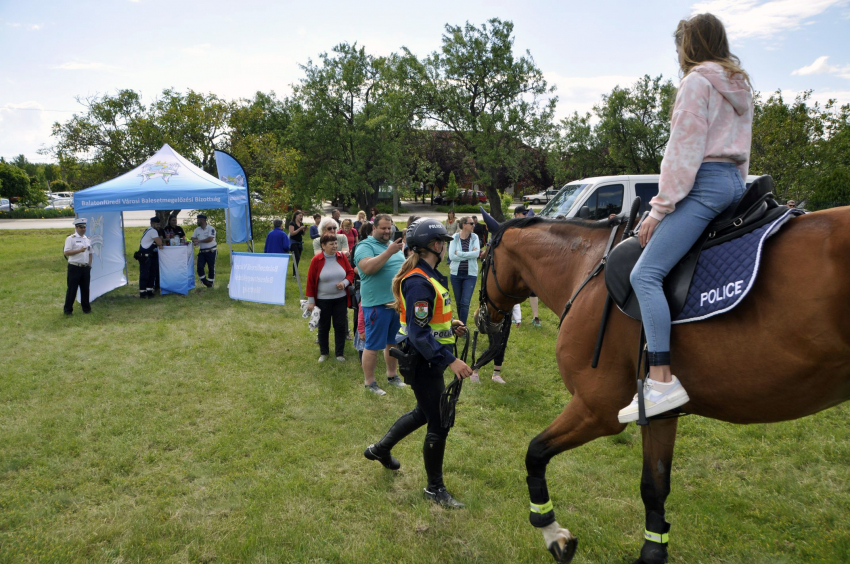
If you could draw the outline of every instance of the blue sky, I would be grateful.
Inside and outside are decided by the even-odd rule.
[[[627,86],[645,74],[679,80],[672,34],[679,19],[709,10],[725,21],[735,51],[752,77],[755,88],[766,95],[780,88],[787,97],[811,88],[817,101],[833,98],[850,104],[850,0],[709,0],[700,2],[615,0],[541,2],[438,0],[416,3],[392,1],[360,2],[328,0],[307,2],[136,0],[18,1],[0,0],[0,155],[9,158],[23,152],[30,160],[45,161],[36,150],[51,143],[50,125],[82,110],[74,98],[106,93],[125,87],[140,91],[148,102],[166,87],[215,93],[226,98],[250,97],[258,90],[286,95],[301,75],[299,65],[342,42],[360,42],[371,54],[384,55],[406,46],[421,57],[439,48],[444,24],[482,23],[493,17],[514,21],[516,52],[529,50],[550,83],[557,87],[559,117],[588,110],[616,85]]]

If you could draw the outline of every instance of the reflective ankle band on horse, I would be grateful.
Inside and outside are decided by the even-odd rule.
[[[553,511],[553,505],[551,500],[541,505],[537,505],[533,503],[530,503],[530,508],[531,512],[539,514],[544,514]]]
[[[453,344],[454,340],[451,324],[452,320],[452,312],[451,303],[448,290],[443,286],[434,278],[429,277],[423,270],[416,268],[405,275],[404,279],[414,275],[423,277],[431,283],[435,290],[434,311],[429,324],[432,335],[439,343],[449,345]],[[400,313],[400,333],[407,336],[406,309],[406,302],[402,291]]]
[[[664,533],[660,534],[658,533],[654,533],[650,531],[645,529],[644,537],[646,541],[654,542],[660,544],[668,544],[669,540],[669,533]]]

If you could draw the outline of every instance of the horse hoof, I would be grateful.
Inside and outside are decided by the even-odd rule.
[[[560,529],[559,534],[557,539],[549,545],[548,549],[558,564],[569,564],[572,560],[576,551],[578,542],[576,537],[566,529]]]

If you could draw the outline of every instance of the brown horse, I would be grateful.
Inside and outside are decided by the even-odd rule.
[[[672,369],[688,391],[690,402],[682,407],[685,412],[735,423],[764,423],[796,419],[850,400],[850,206],[809,214],[793,219],[766,243],[758,277],[750,294],[733,311],[699,322],[672,326]],[[556,523],[545,480],[546,466],[553,456],[601,437],[621,433],[626,426],[617,421],[618,410],[628,404],[634,394],[640,324],[615,309],[611,312],[598,369],[590,367],[607,292],[602,275],[593,278],[578,296],[560,328],[555,355],[564,384],[573,396],[561,414],[530,443],[526,456],[532,524],[542,529],[546,545],[559,563],[570,562],[577,546],[576,537]],[[480,331],[493,333],[493,324],[504,317],[497,310],[507,311],[532,291],[551,309],[558,313],[602,258],[612,227],[604,223],[533,218],[513,220],[503,225],[501,241],[493,250],[477,320]],[[642,428],[644,458],[641,491],[646,513],[646,540],[637,563],[658,564],[667,561],[667,523],[664,518],[664,504],[670,489],[670,472],[678,420],[662,419]]]

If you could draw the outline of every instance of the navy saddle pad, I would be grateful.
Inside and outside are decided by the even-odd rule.
[[[773,209],[756,228],[737,237],[714,245],[703,247],[703,239],[677,264],[664,281],[664,291],[670,305],[671,316],[674,324],[702,320],[731,310],[748,294],[756,278],[764,242],[787,221],[805,212],[781,206]],[[606,266],[605,279],[610,295],[621,311],[633,319],[641,320],[638,300],[631,287],[629,276],[642,251],[637,237],[633,237],[616,246],[611,252]]]

